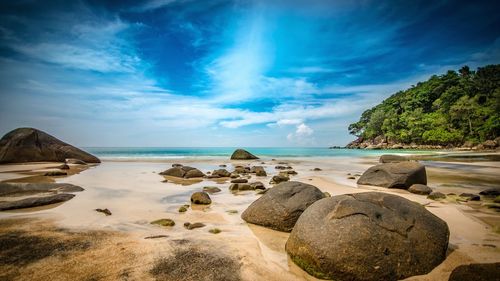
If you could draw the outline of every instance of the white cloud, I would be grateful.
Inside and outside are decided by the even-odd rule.
[[[290,142],[302,145],[309,145],[314,144],[315,140],[312,136],[314,132],[315,131],[304,123],[302,123],[298,125],[297,124],[295,132],[287,134],[287,140]]]

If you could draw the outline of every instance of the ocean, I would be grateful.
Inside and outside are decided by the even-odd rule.
[[[194,158],[198,157],[209,158],[213,157],[218,158],[228,158],[236,148],[232,147],[88,147],[83,149],[102,159],[164,159],[187,158]],[[260,158],[308,157],[353,157],[376,156],[389,153],[406,154],[418,154],[429,153],[429,151],[403,150],[371,150],[349,149],[332,149],[320,147],[283,147],[281,148],[271,147],[266,148],[262,147],[254,148],[244,148]]]

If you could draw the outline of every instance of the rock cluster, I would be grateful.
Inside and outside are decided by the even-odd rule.
[[[204,173],[197,169],[193,167],[187,166],[183,166],[179,164],[174,164],[172,168],[166,170],[158,174],[162,175],[188,179],[191,178],[195,178],[204,177],[205,175]]]

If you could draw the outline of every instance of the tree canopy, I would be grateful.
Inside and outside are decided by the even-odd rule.
[[[435,145],[458,145],[468,141],[476,143],[500,136],[500,65],[490,65],[471,71],[468,66],[462,67],[458,72],[450,71],[440,76],[434,75],[424,82],[420,82],[416,85],[406,90],[395,93],[378,105],[363,112],[358,122],[349,125],[349,132],[366,140],[382,136],[393,142],[407,144],[411,143]]]

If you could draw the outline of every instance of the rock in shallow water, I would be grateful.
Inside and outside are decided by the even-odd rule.
[[[191,202],[195,204],[199,204],[206,205],[213,203],[212,202],[208,193],[204,192],[196,192],[192,194],[191,198]]]
[[[425,166],[422,165],[416,162],[402,162],[400,163],[392,163],[380,164],[372,167],[365,171],[358,180],[357,184],[380,186],[390,188],[396,188],[407,189],[414,184],[427,184],[427,180]]]
[[[304,211],[296,223],[286,244],[286,250],[294,262],[310,274],[318,278],[340,280],[398,280],[415,275],[426,274],[445,259],[448,245],[449,233],[447,224],[418,204],[398,196],[375,192],[360,193],[336,196],[319,200]]]
[[[461,265],[454,269],[449,277],[449,281],[500,281],[500,263],[489,263]]]
[[[231,156],[231,160],[248,160],[259,159],[258,157],[243,149],[236,149]]]
[[[408,190],[408,191],[415,194],[423,195],[427,195],[431,193],[432,191],[432,189],[426,185],[422,184],[412,184]]]
[[[67,201],[73,198],[76,195],[72,194],[63,193],[49,196],[39,197],[32,197],[14,201],[0,202],[0,211],[27,208],[35,207],[53,204]]]
[[[251,204],[243,213],[241,217],[247,222],[267,227],[273,229],[286,232],[291,231],[299,217],[305,209],[317,200],[324,198],[324,194],[316,187],[311,185],[293,181],[279,184],[272,188]]]

